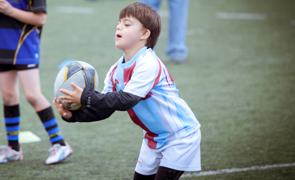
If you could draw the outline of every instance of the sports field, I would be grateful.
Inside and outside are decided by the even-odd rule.
[[[295,0],[191,0],[190,4],[187,40],[189,55],[187,62],[183,64],[172,64],[165,54],[169,13],[166,1],[164,0],[160,10],[163,26],[156,53],[166,65],[174,79],[182,97],[193,110],[201,124],[202,138],[201,146],[202,172],[186,172],[181,179],[217,180],[288,180],[295,179]],[[130,121],[127,112],[117,112],[107,120],[93,123],[78,123],[70,124],[62,121],[57,114],[61,131],[65,139],[73,148],[73,155],[60,164],[52,166],[44,165],[50,146],[47,134],[33,109],[21,93],[21,131],[30,131],[41,138],[41,142],[25,143],[21,144],[24,152],[24,161],[0,165],[0,179],[19,180],[43,179],[128,180],[132,179],[142,139],[142,130]],[[99,90],[103,89],[103,80],[110,66],[122,56],[122,52],[113,44],[119,11],[134,0],[101,0],[97,1],[73,0],[47,0],[48,12],[47,21],[42,33],[40,74],[43,94],[52,102],[53,96],[53,84],[58,71],[57,66],[66,59],[73,59],[85,61],[93,65],[97,70],[100,78]],[[6,144],[6,136],[3,119],[3,106],[0,105],[0,144]]]

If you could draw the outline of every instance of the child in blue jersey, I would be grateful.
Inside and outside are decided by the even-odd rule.
[[[123,56],[111,67],[105,78],[103,91],[100,93],[89,88],[83,89],[72,83],[74,91],[63,90],[59,90],[66,95],[59,97],[66,103],[73,103],[72,106],[80,103],[87,106],[85,109],[78,111],[69,111],[65,109],[58,99],[52,100],[55,104],[57,112],[68,122],[89,122],[102,120],[107,118],[116,111],[127,111],[132,121],[143,129],[144,135],[138,160],[135,170],[134,179],[179,179],[184,171],[197,171],[201,170],[200,156],[200,144],[201,138],[200,125],[194,114],[185,101],[178,96],[178,91],[172,77],[167,69],[152,49],[155,45],[159,36],[161,29],[161,22],[158,13],[149,6],[143,3],[137,2],[129,5],[121,10],[115,36],[115,45],[124,52]]]
[[[50,154],[44,163],[49,164],[55,164],[64,160],[72,153],[71,147],[65,142],[60,131],[50,103],[44,96],[41,91],[39,75],[40,39],[42,28],[46,20],[46,0],[0,0],[0,84],[4,106],[4,120],[7,134],[8,146],[0,146],[0,149],[4,149],[0,153],[0,163],[6,163],[12,161],[18,161],[23,159],[23,152],[19,144],[20,117],[19,102],[19,90],[18,81],[20,80],[25,96],[28,101],[33,107],[40,119],[50,139],[52,146],[49,150]]]

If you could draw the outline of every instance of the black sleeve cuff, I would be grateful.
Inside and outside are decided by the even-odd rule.
[[[72,117],[69,119],[67,119],[61,116],[62,119],[67,122],[71,123],[78,122],[78,121],[75,117],[77,116],[75,114],[77,113],[74,111],[72,111]]]
[[[91,89],[87,87],[85,87],[82,93],[80,101],[82,105],[89,106],[91,105],[91,101],[90,97],[91,93]]]

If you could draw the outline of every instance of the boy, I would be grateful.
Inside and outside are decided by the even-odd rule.
[[[66,95],[59,97],[66,103],[73,103],[72,106],[80,103],[88,107],[80,111],[69,111],[63,108],[63,106],[57,98],[53,100],[57,111],[63,118],[66,122],[89,122],[102,120],[108,117],[117,110],[122,111],[127,111],[133,122],[142,128],[144,133],[144,137],[134,176],[134,180],[145,179],[179,179],[184,171],[196,171],[201,170],[200,159],[200,145],[201,135],[199,129],[200,125],[193,113],[186,103],[178,96],[178,92],[171,76],[166,68],[156,55],[152,49],[155,45],[159,36],[161,28],[160,18],[157,12],[148,5],[138,2],[129,5],[121,10],[117,27],[115,39],[115,45],[125,53],[110,69],[104,81],[105,85],[102,93],[86,88],[83,89],[72,83],[74,91],[60,90]]]
[[[12,161],[18,161],[23,159],[23,153],[20,147],[19,142],[20,119],[21,119],[19,107],[19,90],[18,81],[20,80],[26,99],[33,107],[40,119],[50,139],[52,146],[49,150],[50,154],[44,163],[49,164],[55,164],[64,160],[71,155],[72,151],[71,147],[65,141],[60,131],[50,103],[44,96],[41,91],[39,75],[40,40],[42,28],[46,20],[46,0],[0,0],[0,84],[4,106],[4,118],[7,134],[8,146],[0,146],[0,149],[3,149],[0,154],[0,163],[6,163]]]

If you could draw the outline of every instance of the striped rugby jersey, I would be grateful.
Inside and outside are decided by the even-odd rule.
[[[124,56],[116,63],[111,67],[104,81],[105,85],[102,93],[105,93],[115,91],[119,92],[121,90],[142,97],[141,101],[131,109],[127,111],[133,122],[142,128],[144,133],[144,138],[146,142],[151,149],[157,149],[163,146],[165,143],[178,137],[183,137],[188,135],[196,129],[200,128],[200,124],[192,111],[185,101],[178,96],[178,90],[170,74],[165,66],[156,55],[152,49],[147,49],[147,47],[143,47],[131,60],[123,64]]]
[[[7,16],[0,13],[0,64],[39,64],[40,50],[40,38],[42,27],[39,27],[23,23],[13,18]],[[37,12],[46,12],[46,0],[7,0],[12,6],[18,9],[26,11]]]

